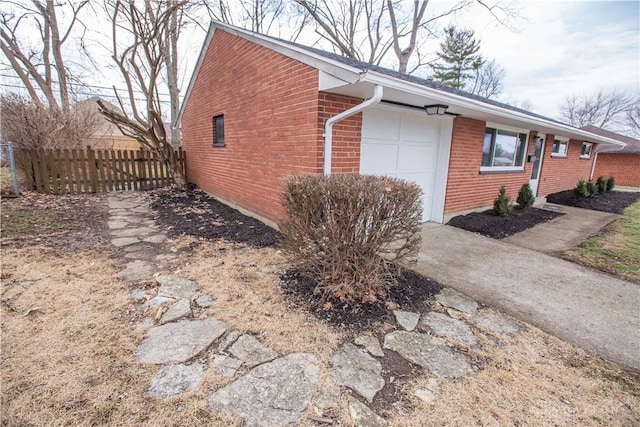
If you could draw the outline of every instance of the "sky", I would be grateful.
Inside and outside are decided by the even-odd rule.
[[[532,111],[556,119],[560,107],[567,97],[575,95],[591,95],[600,90],[621,90],[636,96],[640,96],[640,0],[620,1],[540,1],[518,0],[509,2],[519,10],[520,18],[508,21],[507,26],[499,25],[483,7],[474,6],[440,24],[443,29],[449,22],[459,27],[471,28],[481,43],[481,54],[488,60],[495,59],[498,64],[505,69],[504,90],[499,100],[520,106],[526,101]],[[109,58],[109,52],[101,48],[109,34],[109,27],[99,22],[89,23],[91,31],[102,31],[101,38],[93,35],[86,43],[101,71],[85,73],[85,81],[98,92],[112,94],[108,87],[119,78]],[[190,33],[181,36],[182,57],[181,66],[182,93],[185,92],[205,35],[203,30],[192,29]],[[3,70],[0,74],[0,89],[4,92],[10,89],[6,84],[17,84],[16,80],[6,76],[7,72]],[[431,0],[427,11],[435,11],[451,5],[451,1]],[[317,39],[311,26],[299,42],[312,45]],[[435,53],[441,40],[434,39],[427,42],[426,49]],[[409,0],[403,0],[410,6]]]

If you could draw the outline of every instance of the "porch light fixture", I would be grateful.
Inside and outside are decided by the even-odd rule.
[[[446,110],[450,107],[448,105],[440,104],[433,104],[431,105],[425,105],[424,108],[426,111],[427,115],[442,115],[446,114]]]

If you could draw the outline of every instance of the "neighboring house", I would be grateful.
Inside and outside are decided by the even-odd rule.
[[[416,181],[423,190],[423,219],[440,222],[457,213],[491,206],[502,184],[514,200],[523,183],[530,182],[538,197],[571,188],[581,179],[588,179],[592,168],[594,144],[619,142],[525,111],[418,78],[315,49],[257,34],[214,21],[210,28],[187,91],[180,115],[190,181],[225,202],[270,223],[278,219],[283,212],[279,202],[283,179],[290,175],[323,173],[353,173],[386,175]],[[442,115],[428,115],[425,106],[435,109],[441,104]]]
[[[621,186],[636,187],[640,190],[640,140],[612,132],[593,126],[586,126],[581,129],[625,143],[626,147],[612,146],[605,146],[599,147],[596,154],[595,165],[592,177],[595,181],[599,176],[607,177],[613,176],[616,181],[616,185]]]
[[[95,112],[97,119],[96,130],[87,141],[86,145],[96,149],[134,150],[140,150],[140,145],[138,141],[123,134],[117,126],[107,121],[105,117],[99,113],[97,102],[100,98],[95,96],[80,102],[77,105]],[[165,122],[164,126],[168,141],[171,142],[171,129],[170,124]],[[107,101],[102,99],[103,102],[115,110],[120,111],[122,109]]]

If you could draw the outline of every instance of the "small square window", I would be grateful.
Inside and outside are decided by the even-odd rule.
[[[592,149],[592,145],[594,144],[584,142],[582,146],[580,158],[583,159],[588,159],[591,157]]]
[[[212,121],[213,127],[213,146],[218,147],[225,147],[224,126],[224,115],[217,115],[219,116],[214,116]]]
[[[568,147],[568,140],[554,139],[554,141],[551,155],[553,156],[551,157],[567,157]]]

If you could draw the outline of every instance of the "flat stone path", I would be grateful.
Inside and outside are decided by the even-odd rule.
[[[120,278],[134,285],[143,280],[146,286],[133,289],[131,295],[143,317],[137,326],[145,329],[145,335],[135,352],[135,362],[159,366],[150,382],[148,392],[153,397],[168,399],[198,387],[206,372],[232,379],[231,383],[211,393],[209,400],[209,410],[226,412],[243,420],[247,426],[295,426],[309,407],[315,415],[309,415],[326,421],[325,413],[336,414],[341,402],[346,401],[351,424],[357,427],[387,426],[387,422],[370,408],[385,385],[384,365],[392,350],[410,363],[421,366],[430,378],[425,389],[416,390],[415,395],[429,404],[436,400],[441,383],[471,374],[475,371],[468,354],[478,347],[475,334],[480,330],[499,335],[514,335],[525,330],[524,326],[492,310],[479,308],[478,304],[453,290],[445,289],[436,297],[441,309],[422,313],[396,311],[394,330],[384,333],[380,340],[373,332],[364,334],[338,348],[325,367],[316,355],[308,353],[279,354],[261,342],[257,336],[230,329],[224,321],[210,317],[202,309],[216,304],[216,295],[201,294],[199,284],[189,278],[173,275],[157,274],[158,265],[172,255],[165,247],[166,236],[155,225],[148,207],[134,193],[111,193],[109,197],[109,226],[113,245],[121,250],[128,264],[119,274]],[[326,374],[323,384],[319,385],[320,372],[324,370]],[[155,280],[157,287],[148,287],[150,279]]]

